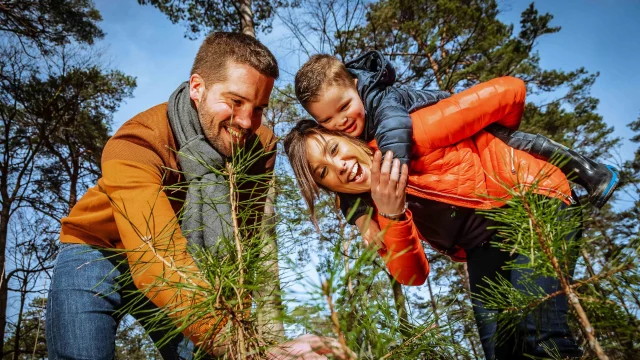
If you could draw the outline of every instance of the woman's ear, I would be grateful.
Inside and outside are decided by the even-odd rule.
[[[204,94],[206,90],[204,81],[201,76],[197,74],[193,74],[190,78],[189,83],[189,91],[190,97],[194,102],[197,106],[204,98]]]

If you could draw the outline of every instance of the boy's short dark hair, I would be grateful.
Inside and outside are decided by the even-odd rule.
[[[273,54],[269,51],[267,47],[254,38],[248,35],[240,33],[222,32],[212,32],[206,38],[200,47],[195,58],[191,71],[191,75],[196,74],[200,75],[206,83],[210,84],[225,81],[227,72],[227,66],[230,61],[240,64],[250,66],[255,69],[263,75],[276,79],[278,78],[279,74],[278,64]]]
[[[317,100],[321,92],[326,86],[339,85],[348,87],[355,86],[353,82],[353,77],[349,72],[343,63],[334,56],[325,54],[317,54],[312,56],[297,72],[295,78],[295,93],[298,100],[304,107],[308,104]]]

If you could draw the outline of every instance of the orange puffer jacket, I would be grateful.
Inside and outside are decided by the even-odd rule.
[[[535,183],[535,192],[571,203],[571,190],[565,175],[556,167],[525,152],[513,149],[482,129],[495,122],[512,129],[518,129],[524,109],[526,89],[523,81],[512,77],[501,77],[478,85],[411,114],[414,140],[407,193],[417,196],[457,206],[479,209],[488,209],[503,206],[509,197],[508,189],[525,189]],[[382,230],[386,228],[385,240],[388,252],[381,252],[392,275],[400,282],[406,285],[422,285],[430,270],[420,241],[421,237],[412,222],[412,216],[420,216],[407,211],[407,221],[392,223],[382,217],[376,216]],[[447,251],[453,260],[463,261],[467,257],[463,250],[458,248]]]

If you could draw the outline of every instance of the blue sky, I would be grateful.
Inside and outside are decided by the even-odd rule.
[[[541,56],[541,64],[544,68],[570,70],[583,66],[591,72],[600,71],[600,76],[591,93],[602,101],[598,110],[607,123],[615,127],[615,136],[630,137],[626,124],[640,117],[640,96],[637,88],[640,83],[640,73],[638,69],[640,54],[640,20],[640,2],[633,0],[619,0],[612,2],[593,0],[546,0],[535,2],[540,12],[551,12],[555,17],[552,24],[562,26],[560,33],[545,36],[539,42],[537,48]],[[137,77],[138,85],[133,98],[128,100],[114,116],[114,130],[137,113],[166,100],[180,82],[188,79],[190,67],[200,42],[184,39],[184,27],[172,24],[162,13],[152,7],[139,5],[135,0],[97,0],[96,5],[104,19],[101,25],[107,35],[101,44],[107,48],[105,61],[128,74]],[[303,59],[291,55],[281,41],[285,30],[275,20],[273,33],[267,36],[260,34],[259,38],[273,51],[281,64],[283,73],[295,71]],[[520,12],[529,5],[529,1],[503,0],[499,2],[505,11],[502,16],[503,21],[518,23]],[[620,151],[622,158],[629,158],[637,146],[625,142]]]

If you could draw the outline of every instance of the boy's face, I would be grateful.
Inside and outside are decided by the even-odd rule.
[[[365,113],[364,106],[360,98],[355,86],[350,86],[332,85],[324,88],[317,101],[311,103],[307,105],[307,110],[321,126],[330,130],[341,131],[357,138],[363,132],[365,119]]]

